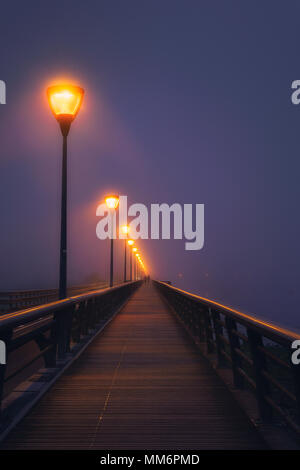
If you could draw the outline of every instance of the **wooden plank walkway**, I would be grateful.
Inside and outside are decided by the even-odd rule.
[[[153,286],[143,285],[104,331],[92,343],[35,407],[11,433],[0,449],[150,449],[181,450],[216,449],[264,449],[264,444],[215,372],[202,358],[182,327],[168,309]]]

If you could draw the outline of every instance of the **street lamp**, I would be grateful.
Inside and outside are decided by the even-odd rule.
[[[113,249],[114,229],[114,212],[117,208],[119,204],[119,196],[113,195],[105,198],[105,202],[107,206],[110,211],[111,217],[111,232],[112,230],[111,237],[111,241],[110,262],[110,282],[109,286],[112,287],[113,285]]]
[[[82,88],[76,86],[66,85],[58,85],[56,86],[52,86],[47,89],[47,95],[50,107],[60,126],[63,138],[62,167],[62,181],[61,204],[61,225],[60,248],[60,265],[59,288],[59,299],[64,299],[67,295],[67,139],[72,121],[73,121],[78,113],[82,103],[84,92]]]
[[[132,281],[132,251],[130,251],[130,281]],[[130,239],[129,239],[127,243],[131,248],[134,243],[134,240]]]
[[[127,255],[127,251],[126,244],[127,246],[126,239],[129,232],[129,226],[127,225],[125,225],[121,227],[121,229],[124,235],[126,235],[126,237],[124,241],[124,282],[126,282],[126,274],[127,276],[126,269],[127,269],[126,265],[127,259],[126,261]]]

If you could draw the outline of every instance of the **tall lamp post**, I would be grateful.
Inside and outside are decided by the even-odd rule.
[[[47,89],[47,94],[50,107],[60,126],[63,138],[62,165],[62,181],[61,204],[61,224],[60,247],[60,264],[59,287],[59,299],[64,299],[67,295],[67,139],[72,121],[73,121],[78,113],[82,103],[84,92],[82,88],[70,85],[58,85],[56,86],[52,86]]]
[[[134,258],[134,280],[136,280],[136,271],[137,273],[136,268],[137,270],[136,256]],[[136,247],[133,247],[132,250],[135,255],[136,255],[137,249]]]
[[[146,271],[145,266],[141,258],[139,253],[136,254],[138,260],[141,267],[141,275],[146,275]]]
[[[139,269],[139,264],[140,260],[138,252],[135,256],[137,257],[135,261],[136,261],[136,277],[138,280],[140,276]]]
[[[130,250],[130,281],[132,281],[132,250]],[[129,239],[127,243],[131,248],[134,243],[134,240],[130,239]]]
[[[141,259],[139,254],[137,252],[136,257],[137,257],[136,261],[137,265],[137,269],[138,275],[137,274],[138,280],[140,276],[140,272],[139,269],[140,271],[139,264],[141,263]]]
[[[121,229],[124,235],[126,235],[126,237],[124,241],[124,283],[126,282],[127,278],[127,265],[126,267],[127,261],[127,236],[129,232],[129,226],[127,225],[125,225],[121,227]]]
[[[114,229],[114,212],[117,208],[119,204],[119,196],[113,195],[105,198],[105,200],[106,204],[110,211],[111,217],[111,229],[112,231],[111,236],[111,240],[110,261],[110,281],[109,286],[112,287],[113,285],[113,267],[114,262],[113,255],[113,249]]]

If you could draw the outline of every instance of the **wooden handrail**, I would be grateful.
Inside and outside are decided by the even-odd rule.
[[[262,419],[269,421],[275,412],[292,430],[300,430],[300,367],[291,363],[291,356],[293,351],[291,347],[293,340],[300,340],[300,335],[298,333],[259,318],[239,311],[212,300],[185,291],[160,281],[154,281],[155,285],[173,309],[197,344],[205,345],[204,352],[209,357],[216,356],[218,365],[231,367],[234,386],[241,389],[245,387],[245,382],[250,385],[250,389],[256,396],[259,414]]]

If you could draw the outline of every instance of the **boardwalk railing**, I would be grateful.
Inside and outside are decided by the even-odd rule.
[[[52,368],[68,354],[81,340],[85,336],[89,334],[107,321],[123,304],[140,284],[140,281],[125,283],[112,288],[94,291],[26,310],[0,316],[0,340],[6,347],[6,359],[5,364],[0,364],[0,406],[2,401],[4,385],[19,374],[23,375],[25,370],[39,359],[43,358],[45,368]],[[38,345],[38,352],[21,358],[21,364],[12,359],[15,351],[33,342]]]
[[[198,344],[202,346],[205,354],[211,357],[216,357],[218,367],[230,367],[235,388],[240,389],[246,388],[255,393],[260,416],[263,421],[282,420],[296,432],[300,434],[300,365],[293,365],[291,361],[292,350],[291,345],[294,340],[300,340],[300,335],[293,332],[209,300],[173,287],[164,282],[154,281],[155,285],[183,323],[190,334]]]
[[[36,290],[6,291],[0,291],[0,314],[24,309],[58,300],[58,289],[34,289]],[[89,291],[102,289],[109,286],[105,280],[97,283],[75,286],[68,288],[68,296],[72,296],[87,292]]]

